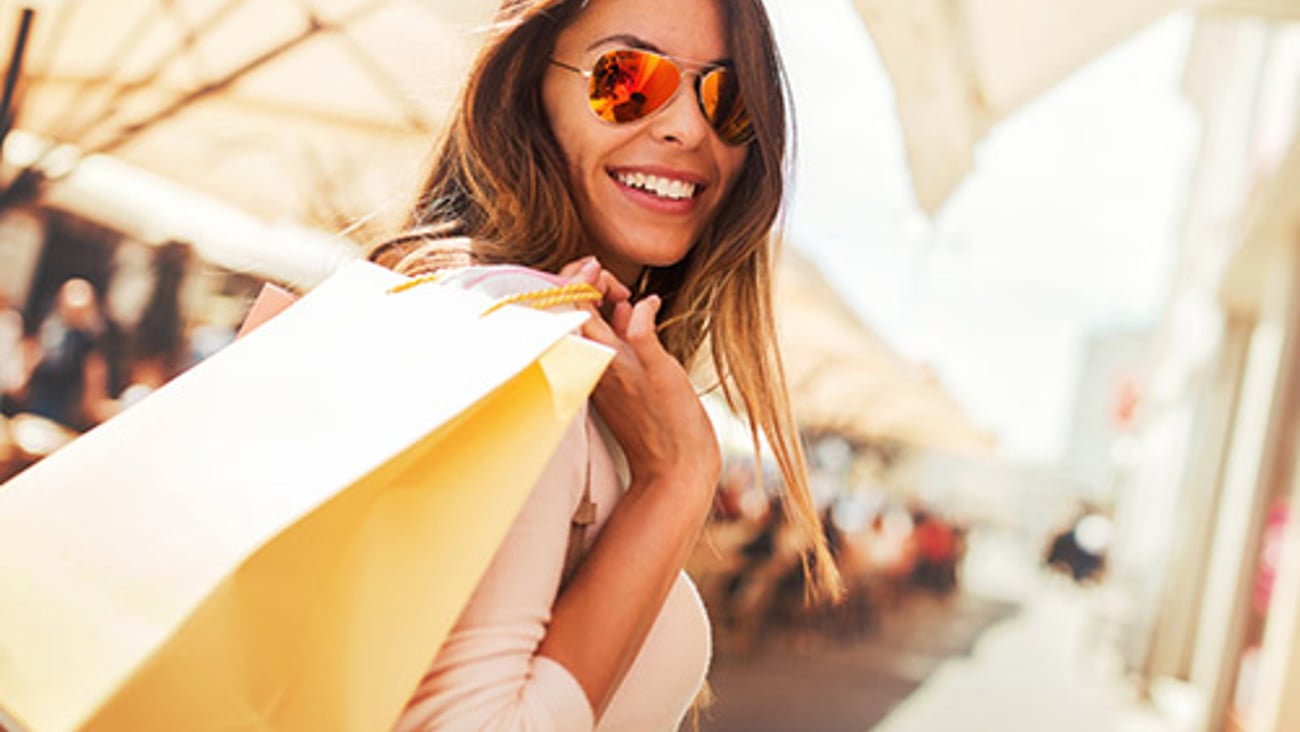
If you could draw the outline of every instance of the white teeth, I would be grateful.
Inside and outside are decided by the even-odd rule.
[[[617,179],[625,185],[647,191],[660,197],[675,200],[685,200],[694,196],[697,186],[693,183],[640,173],[629,173],[621,172],[616,174]]]

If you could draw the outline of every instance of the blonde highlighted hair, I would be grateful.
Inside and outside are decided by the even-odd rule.
[[[804,456],[790,409],[772,307],[775,246],[772,233],[785,196],[789,103],[783,69],[762,0],[720,0],[728,15],[728,42],[755,134],[737,180],[712,221],[683,260],[668,267],[649,269],[638,285],[638,295],[654,292],[663,299],[658,330],[665,349],[687,366],[706,350],[728,403],[748,418],[756,451],[763,433],[784,478],[786,515],[804,530],[809,542],[803,565],[813,596],[839,598],[843,588],[810,493]],[[371,259],[411,274],[466,261],[520,264],[553,272],[588,253],[585,231],[570,191],[568,168],[552,133],[541,99],[541,82],[557,36],[586,6],[586,0],[505,0],[489,38],[477,58],[447,134],[437,153],[405,234],[376,247]],[[473,242],[468,251],[446,245],[455,236]]]

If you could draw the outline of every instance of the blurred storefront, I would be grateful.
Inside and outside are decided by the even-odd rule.
[[[1172,678],[1198,708],[1202,729],[1290,730],[1300,728],[1300,700],[1285,691],[1300,688],[1300,530],[1286,518],[1296,492],[1297,420],[1300,415],[1300,257],[1300,127],[1300,5],[1234,2],[1201,13],[1187,64],[1186,93],[1204,120],[1200,163],[1191,184],[1175,284],[1135,421],[1126,473],[1128,499],[1122,501],[1116,578],[1133,604],[1124,647],[1129,664],[1142,673],[1156,699]]]

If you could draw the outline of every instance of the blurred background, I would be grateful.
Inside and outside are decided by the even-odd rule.
[[[1288,515],[1296,493],[1300,403],[1300,0],[769,0],[796,98],[798,158],[777,295],[787,369],[830,539],[851,591],[842,607],[805,608],[794,537],[780,524],[773,466],[754,463],[741,422],[706,396],[728,459],[713,520],[690,566],[715,622],[714,704],[699,720],[702,730],[1300,730],[1300,654],[1300,532]],[[6,69],[0,113],[0,480],[33,463],[227,344],[264,281],[304,291],[401,223],[494,0],[34,0],[0,3],[0,55]]]

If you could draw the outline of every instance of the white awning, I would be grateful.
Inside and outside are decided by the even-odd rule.
[[[917,200],[925,211],[934,213],[973,167],[975,146],[995,124],[1099,54],[1171,11],[1202,3],[1186,0],[854,0],[894,84]],[[1234,4],[1279,6],[1291,0],[1236,0]]]
[[[976,425],[927,368],[906,360],[858,319],[813,266],[790,247],[786,247],[780,262],[775,293],[781,346],[794,412],[804,430],[832,432],[861,443],[893,444],[970,455],[990,454],[996,446],[992,434]]]
[[[225,200],[267,220],[293,220],[337,232],[372,214],[390,223],[404,219],[424,165],[467,64],[496,5],[493,0],[313,0],[309,3],[256,0],[112,0],[68,0],[38,7],[27,51],[17,127],[57,143],[70,143],[87,152],[106,152],[132,165]],[[0,38],[13,39],[19,13],[11,8],[0,14]]]

